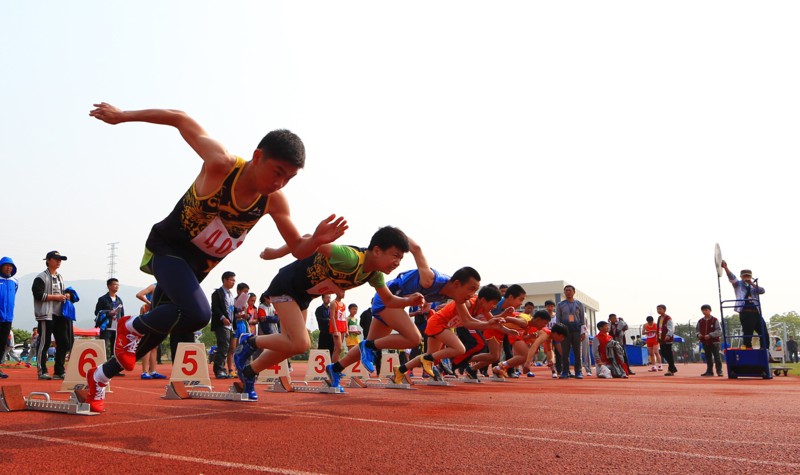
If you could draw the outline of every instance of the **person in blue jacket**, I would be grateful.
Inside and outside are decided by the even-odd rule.
[[[0,347],[0,354],[5,354],[8,337],[11,331],[14,316],[15,298],[19,285],[17,280],[14,276],[18,270],[10,257],[3,257],[0,260]],[[0,378],[4,379],[9,376],[0,370]]]

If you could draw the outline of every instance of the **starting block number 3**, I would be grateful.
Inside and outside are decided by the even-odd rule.
[[[326,369],[327,365],[331,364],[330,354],[328,350],[313,349],[309,354],[308,365],[305,377],[305,381],[309,382],[314,381],[322,381],[327,378]]]

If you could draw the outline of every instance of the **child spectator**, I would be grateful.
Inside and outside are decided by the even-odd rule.
[[[358,322],[356,315],[358,308],[357,304],[351,303],[348,307],[349,314],[347,320],[348,334],[346,340],[346,344],[348,351],[359,343],[361,331],[359,329]]]
[[[700,376],[713,376],[712,358],[718,376],[723,376],[720,348],[720,337],[722,333],[721,327],[719,321],[711,315],[711,305],[705,304],[700,307],[703,314],[703,318],[699,320],[696,326],[698,340],[701,342],[705,356],[707,367],[707,371]]]

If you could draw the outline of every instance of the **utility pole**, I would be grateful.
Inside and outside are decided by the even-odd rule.
[[[110,279],[116,277],[116,261],[117,253],[116,255],[117,246],[120,242],[114,242],[106,244],[109,246],[108,278]]]

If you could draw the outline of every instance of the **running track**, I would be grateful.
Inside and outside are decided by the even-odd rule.
[[[458,384],[451,387],[420,387],[413,391],[381,389],[348,389],[345,395],[261,392],[258,403],[191,400],[175,401],[163,400],[165,381],[142,381],[135,375],[114,379],[103,416],[86,417],[38,412],[0,413],[0,464],[6,473],[122,473],[141,472],[190,474],[247,473],[315,474],[358,473],[616,473],[719,473],[800,474],[800,377],[779,377],[770,381],[699,377],[705,365],[680,366],[675,378],[640,371],[628,380],[551,380],[545,369],[537,367],[537,377],[477,385]],[[23,392],[50,391],[56,399],[60,382],[35,380],[35,370],[7,370],[11,377],[0,384],[23,384]],[[216,390],[227,390],[227,382],[212,380]],[[305,373],[304,365],[296,364],[295,378]],[[169,375],[168,365],[159,369]]]

